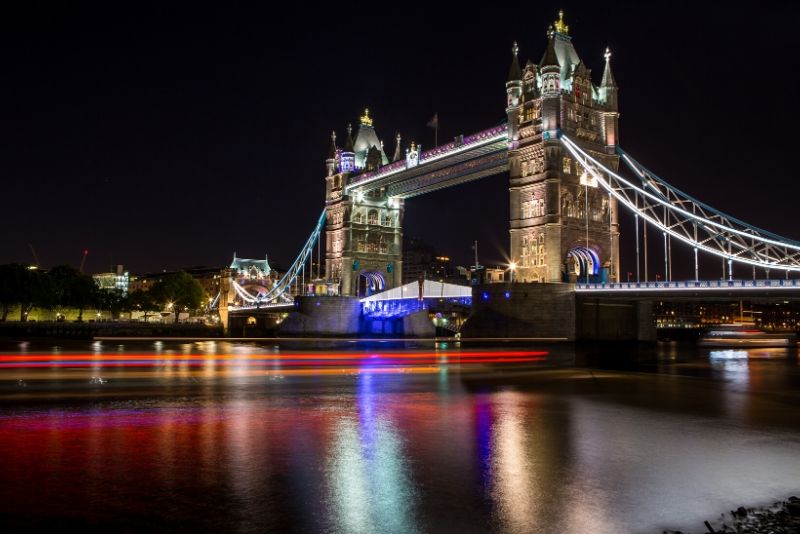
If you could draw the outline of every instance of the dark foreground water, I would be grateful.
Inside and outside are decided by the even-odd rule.
[[[384,344],[327,347],[248,346],[223,343],[104,343],[61,347],[27,344],[0,346],[0,521],[7,531],[36,528],[120,531],[162,530],[352,532],[556,532],[560,533],[661,532],[666,527],[704,533],[703,523],[736,506],[765,504],[800,492],[800,370],[794,350],[710,351],[664,344],[649,354],[604,348],[576,355],[570,347],[395,347]]]

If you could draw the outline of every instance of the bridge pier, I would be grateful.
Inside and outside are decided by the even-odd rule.
[[[295,311],[291,312],[281,325],[279,332],[281,335],[296,336],[357,336],[359,332],[359,322],[361,314],[361,303],[357,297],[339,296],[303,296],[295,298]]]
[[[575,284],[557,283],[511,283],[507,284],[486,284],[473,287],[473,310],[461,332],[463,338],[543,338],[561,341],[654,341],[656,333],[653,318],[653,305],[651,300],[615,300],[599,298],[586,298],[575,294]]]
[[[552,338],[563,341],[574,341],[576,337],[576,329],[574,285],[559,283],[510,283],[508,284],[484,284],[473,287],[472,311],[461,331],[463,338]]]

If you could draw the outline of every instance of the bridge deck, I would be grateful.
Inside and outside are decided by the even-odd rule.
[[[788,299],[795,300],[800,298],[800,280],[795,279],[779,280],[725,280],[650,282],[628,282],[603,284],[585,283],[577,283],[575,290],[577,295],[585,297],[594,296],[644,299],[663,298],[672,300],[677,299],[691,300],[699,298],[718,299]]]

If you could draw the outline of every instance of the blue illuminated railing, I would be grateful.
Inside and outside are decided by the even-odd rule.
[[[778,279],[776,280],[730,280],[678,281],[632,282],[600,283],[576,283],[576,291],[599,291],[630,290],[636,291],[647,290],[695,290],[742,289],[781,289],[800,288],[800,282],[796,279]]]

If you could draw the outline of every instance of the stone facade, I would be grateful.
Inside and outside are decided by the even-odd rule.
[[[361,121],[358,133],[354,142],[349,126],[347,140],[344,148],[337,148],[335,133],[327,162],[326,193],[327,216],[325,231],[325,271],[327,280],[340,283],[340,295],[353,296],[369,294],[401,285],[402,275],[402,234],[403,200],[390,197],[383,188],[364,194],[347,195],[346,185],[362,171],[373,170],[388,162],[374,129],[371,119],[366,112]]]
[[[577,55],[562,15],[549,30],[546,52],[538,65],[528,62],[523,70],[519,66],[516,46],[507,84],[507,112],[509,128],[510,217],[511,259],[518,265],[516,279],[520,281],[560,282],[596,272],[599,277],[605,267],[608,281],[619,280],[619,232],[616,200],[598,186],[557,139],[562,132],[607,166],[616,170],[619,162],[614,150],[618,140],[618,90],[610,68],[610,53],[606,53],[605,71],[600,86],[592,85],[590,71]],[[587,269],[586,262],[599,263],[600,270],[594,265]]]

